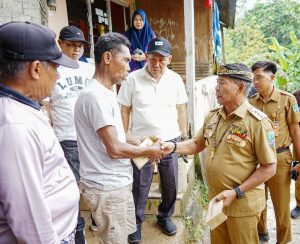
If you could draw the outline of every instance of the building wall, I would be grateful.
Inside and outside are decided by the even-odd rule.
[[[183,0],[163,0],[165,1],[157,0],[146,1],[144,0],[136,0],[136,7],[143,9],[146,13],[149,22],[156,35],[163,37],[169,40],[173,47],[172,60],[175,62],[185,62],[185,47],[184,42],[185,42],[184,19],[184,7]],[[205,1],[198,1],[194,0],[195,18],[195,33],[196,63],[211,62],[212,60],[212,43],[211,34],[212,28],[211,24],[212,12],[212,8],[205,8]]]
[[[48,22],[43,18],[39,0],[0,0],[0,24],[1,24],[12,21],[28,21],[38,23]],[[46,1],[41,0],[42,5],[46,6],[45,3]]]
[[[59,34],[59,33],[62,28],[68,25],[68,16],[67,9],[66,0],[57,0],[56,3],[56,10],[49,10],[48,17],[48,27],[55,31],[55,32],[58,38]]]

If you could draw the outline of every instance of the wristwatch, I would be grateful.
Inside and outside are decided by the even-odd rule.
[[[235,187],[234,189],[236,193],[236,198],[239,199],[243,198],[245,196],[245,192],[244,194],[240,189],[239,186]]]

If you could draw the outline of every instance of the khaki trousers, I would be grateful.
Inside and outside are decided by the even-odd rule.
[[[295,181],[295,193],[296,203],[297,207],[300,207],[300,179],[299,177],[297,181]],[[294,148],[293,149],[293,160],[297,160],[296,154]]]
[[[300,207],[300,178],[298,178],[298,179],[295,183],[295,195],[297,206]]]
[[[255,216],[235,217],[230,217],[218,227],[211,231],[211,244],[259,244],[257,229],[257,224],[259,220],[259,215],[253,215]]]
[[[136,231],[135,210],[133,198],[132,193],[132,186],[127,186],[119,189],[108,191],[102,191],[94,187],[89,186],[79,181],[79,188],[91,211],[93,217],[97,225],[98,231],[97,232],[100,244],[127,244],[127,239],[128,235]]]
[[[290,176],[290,172],[292,157],[290,150],[277,154],[277,167],[276,174],[270,179],[265,183],[266,187],[266,200],[268,195],[268,189],[269,189],[275,213],[276,222],[277,238],[277,242],[280,244],[285,244],[291,241],[291,231],[290,208],[290,187],[291,181]],[[268,234],[267,223],[267,208],[265,208],[261,216],[258,226],[258,233],[263,234]]]

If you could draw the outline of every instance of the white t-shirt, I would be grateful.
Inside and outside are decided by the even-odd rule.
[[[80,170],[81,180],[92,184],[102,190],[112,190],[124,187],[132,183],[132,168],[129,159],[111,159],[107,153],[105,146],[98,136],[97,131],[99,129],[110,125],[115,127],[117,131],[119,142],[126,142],[126,139],[123,126],[119,107],[116,98],[116,94],[112,91],[106,88],[96,80],[92,80],[92,82],[82,91],[77,100],[75,107],[75,123],[77,134],[80,165]]]
[[[176,105],[181,104],[185,104],[188,100],[183,82],[180,76],[176,73],[168,69],[167,68],[158,83],[156,82],[146,69],[147,66],[142,69],[130,73],[128,80],[124,81],[118,93],[118,101],[121,105],[132,106],[131,115],[131,130],[133,135],[144,136],[158,136],[162,138],[162,140],[168,140],[173,139],[181,135],[178,122],[178,115]]]
[[[51,117],[54,131],[59,141],[70,140],[77,141],[74,120],[74,108],[76,100],[78,96],[84,87],[89,83],[92,78],[94,74],[94,66],[88,63],[83,62],[79,61],[79,69],[73,69],[62,66],[59,67],[58,70],[60,77],[57,81],[55,86],[51,94],[50,99],[50,105]]]
[[[43,112],[7,97],[0,97],[0,194],[1,198],[0,203],[0,243],[7,243],[11,244],[22,243],[46,243],[57,244],[61,240],[68,236],[75,228],[77,224],[79,193],[77,185],[73,174],[65,158],[60,145],[48,121],[47,115]]]

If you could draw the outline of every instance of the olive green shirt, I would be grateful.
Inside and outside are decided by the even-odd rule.
[[[237,109],[227,117],[223,107],[211,111],[206,118],[203,126],[195,137],[195,141],[198,145],[207,147],[208,153],[205,162],[205,172],[207,179],[209,194],[209,199],[211,199],[223,191],[231,189],[241,184],[254,173],[260,164],[277,163],[275,148],[275,144],[274,133],[271,122],[266,115],[249,104],[247,100],[237,108]],[[228,207],[224,208],[224,213],[228,216],[236,217],[256,215],[261,213],[265,206],[265,192],[263,184],[246,192],[244,198],[235,201]]]
[[[274,88],[268,100],[264,101],[260,94],[258,93],[250,98],[249,99],[249,103],[263,112],[270,118],[273,123],[275,134],[275,138],[276,148],[286,147],[290,145],[292,141],[289,130],[289,125],[296,124],[300,122],[300,114],[297,102],[295,97],[291,94],[287,92],[279,90],[279,89]]]

